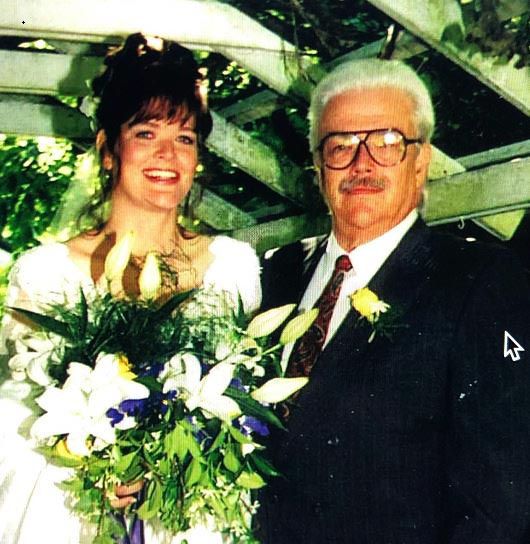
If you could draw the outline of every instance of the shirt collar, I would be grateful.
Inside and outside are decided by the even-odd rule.
[[[348,253],[356,276],[363,278],[368,282],[390,254],[397,246],[401,240],[417,219],[419,215],[417,209],[413,209],[402,221],[389,230],[378,237],[370,241],[355,248]],[[340,246],[333,232],[332,232],[327,243],[325,257],[330,265],[335,262],[338,257],[346,253]]]

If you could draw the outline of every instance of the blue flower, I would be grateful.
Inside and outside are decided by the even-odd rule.
[[[204,440],[206,447],[212,442],[211,438],[204,430],[200,429],[197,424],[197,420],[195,416],[188,415],[184,418],[192,425],[193,429],[192,432],[193,436],[198,444],[201,444]]]
[[[246,391],[246,389],[241,379],[236,377],[232,379],[229,385],[235,389],[239,390],[240,391]]]
[[[244,416],[238,420],[239,424],[240,424],[241,432],[247,436],[254,432],[264,437],[269,435],[270,432],[266,424],[260,420],[252,416]]]
[[[106,412],[106,416],[110,418],[112,427],[116,425],[124,419],[124,414],[116,409],[115,408],[111,408]]]
[[[121,402],[119,406],[120,410],[130,416],[144,415],[145,408],[149,400],[152,396],[152,393],[148,399],[139,399],[141,400],[133,399],[128,399]]]

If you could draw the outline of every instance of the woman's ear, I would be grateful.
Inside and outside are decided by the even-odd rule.
[[[103,168],[108,171],[112,171],[114,164],[113,157],[109,150],[108,150],[106,134],[104,130],[100,129],[96,135],[96,148],[99,153],[101,157],[102,163]]]
[[[106,134],[103,128],[97,131],[95,143],[96,141],[96,148],[98,152],[101,152],[107,141]]]

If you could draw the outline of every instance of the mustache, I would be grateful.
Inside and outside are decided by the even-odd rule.
[[[351,177],[342,180],[339,185],[339,192],[350,192],[358,187],[371,188],[379,190],[385,189],[386,185],[386,181],[380,178],[369,177],[355,178]]]

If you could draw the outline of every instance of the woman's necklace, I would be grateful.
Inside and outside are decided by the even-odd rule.
[[[182,290],[196,285],[198,275],[192,259],[183,249],[175,238],[172,248],[166,251],[155,251],[158,262],[162,280],[162,290],[167,291]],[[130,260],[133,267],[140,271],[145,264],[146,255],[136,255],[132,254]]]

